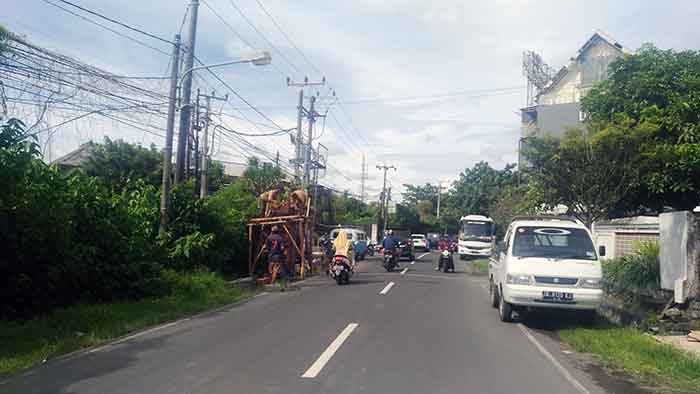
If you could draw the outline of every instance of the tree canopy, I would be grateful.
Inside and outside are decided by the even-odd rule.
[[[619,138],[620,134],[629,135],[633,138],[638,149],[635,162],[640,170],[639,180],[621,202],[626,210],[634,210],[643,207],[659,211],[667,206],[676,209],[692,209],[698,202],[700,185],[700,51],[686,51],[661,50],[647,43],[633,55],[622,57],[613,62],[610,67],[609,78],[592,89],[582,100],[582,107],[587,116],[587,124],[592,132],[604,134],[596,137],[600,140]]]
[[[129,180],[142,179],[152,186],[160,186],[162,177],[161,173],[162,155],[158,149],[153,145],[149,148],[125,142],[124,140],[112,140],[106,136],[102,144],[92,144],[91,153],[85,166],[85,170],[88,175],[100,178],[107,186],[116,190],[122,190]]]

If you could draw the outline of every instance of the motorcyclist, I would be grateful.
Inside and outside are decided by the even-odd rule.
[[[382,242],[382,247],[385,253],[388,251],[391,252],[393,257],[395,261],[396,267],[397,268],[399,267],[398,260],[397,249],[398,245],[398,241],[393,235],[393,230],[388,230]]]
[[[354,266],[353,252],[354,250],[353,242],[349,239],[348,235],[344,230],[340,230],[337,235],[333,242],[334,256],[341,256],[346,257],[351,268],[355,267]]]
[[[449,238],[444,234],[438,242],[438,247],[439,253],[437,257],[438,263],[436,266],[435,270],[438,271],[442,269],[442,261],[441,256],[443,251],[447,250],[450,254],[449,259],[452,260],[452,245]]]

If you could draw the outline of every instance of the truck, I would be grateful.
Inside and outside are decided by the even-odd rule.
[[[461,259],[465,259],[475,257],[483,257],[487,258],[491,256],[495,239],[495,227],[492,219],[482,215],[476,215],[470,214],[460,218],[458,238],[458,253]]]

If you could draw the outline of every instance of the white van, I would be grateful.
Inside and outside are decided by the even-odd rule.
[[[499,243],[489,265],[491,305],[498,308],[501,321],[512,322],[512,312],[536,308],[551,308],[579,310],[591,317],[595,316],[595,312],[601,303],[603,292],[601,288],[602,272],[599,256],[605,254],[604,246],[597,254],[588,229],[585,226],[574,220],[557,217],[524,217],[514,219],[508,228],[503,242]]]

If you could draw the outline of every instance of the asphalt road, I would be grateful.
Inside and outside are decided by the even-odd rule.
[[[50,362],[0,385],[0,393],[386,393],[418,394],[435,393],[593,394],[609,392],[637,392],[630,386],[619,383],[586,365],[561,347],[552,333],[523,325],[500,323],[496,310],[489,306],[485,278],[465,274],[465,262],[457,262],[457,273],[434,272],[433,267],[434,254],[418,254],[415,263],[401,262],[403,272],[386,273],[376,258],[360,263],[358,271],[349,285],[339,286],[325,276],[307,280],[299,291],[263,294],[243,304],[214,313],[158,327],[118,343]]]

